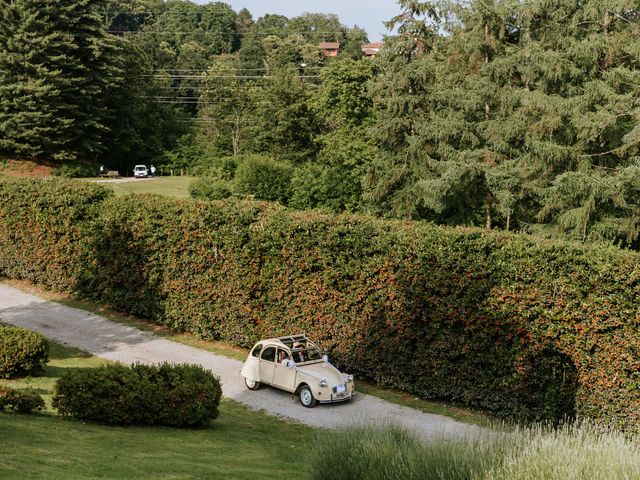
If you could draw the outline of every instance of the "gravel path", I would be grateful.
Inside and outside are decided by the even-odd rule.
[[[239,372],[242,362],[202,350],[166,340],[149,333],[115,323],[92,313],[44,300],[0,282],[0,321],[34,330],[62,344],[79,348],[99,357],[128,364],[135,362],[148,363],[170,362],[199,364],[220,376],[225,397],[235,400],[255,409],[317,427],[335,427],[372,421],[379,422],[389,421],[407,426],[426,438],[449,436],[461,437],[474,434],[480,431],[479,427],[458,422],[447,417],[423,413],[410,408],[393,404],[369,395],[357,394],[352,401],[335,404],[321,404],[312,409],[305,408],[290,394],[271,388],[264,388],[258,391],[248,391]]]

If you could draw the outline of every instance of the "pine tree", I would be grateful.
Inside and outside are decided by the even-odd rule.
[[[637,46],[638,7],[635,1],[591,0],[581,3],[563,2],[560,9],[553,11],[546,10],[542,2],[535,2],[529,12],[530,32],[528,50],[530,59],[527,73],[527,86],[520,111],[528,123],[523,156],[530,165],[538,182],[544,181],[538,220],[545,223],[538,230],[553,234],[560,232],[581,240],[607,239],[624,243],[634,243],[638,238],[636,214],[633,206],[636,202],[638,189],[637,158],[640,138],[634,133],[639,118],[640,94],[640,52]]]
[[[408,149],[416,137],[416,124],[432,106],[433,100],[431,92],[435,86],[437,66],[433,55],[438,41],[439,13],[434,3],[401,0],[402,13],[388,22],[387,28],[398,28],[398,35],[385,38],[385,47],[376,59],[380,72],[371,89],[375,124],[369,132],[376,142],[378,154],[373,158],[365,179],[364,201],[369,204],[372,211],[379,214],[408,218],[430,218],[425,213],[423,204],[416,194],[415,187],[417,183],[431,175],[427,158],[423,152],[416,156]]]
[[[11,154],[60,160],[95,157],[102,149],[101,138],[106,133],[109,114],[104,105],[105,97],[109,88],[119,81],[120,73],[113,58],[119,53],[114,41],[106,32],[100,16],[94,8],[101,3],[97,0],[63,1],[17,0],[11,3],[3,0],[0,26],[0,149]]]

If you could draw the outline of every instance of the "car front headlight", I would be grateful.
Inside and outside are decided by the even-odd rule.
[[[326,380],[321,380],[320,383],[320,387],[327,387],[328,384]]]
[[[354,378],[353,375],[349,374],[351,375],[347,375],[347,382],[353,382]]]

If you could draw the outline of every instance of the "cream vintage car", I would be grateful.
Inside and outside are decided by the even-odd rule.
[[[292,393],[298,396],[303,406],[310,408],[319,403],[339,402],[351,399],[354,393],[354,385],[353,376],[342,373],[329,362],[327,356],[322,354],[319,348],[304,335],[293,335],[293,336],[265,339],[257,342],[251,350],[240,372],[248,389],[257,390],[263,385],[269,385]]]

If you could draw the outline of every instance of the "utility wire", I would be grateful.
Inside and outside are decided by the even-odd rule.
[[[150,77],[162,79],[166,79],[167,78],[176,80],[187,79],[196,79],[219,78],[244,79],[270,79],[275,77],[271,75],[172,75],[150,74],[143,74],[139,77]],[[320,75],[298,75],[297,78],[320,78]]]
[[[244,37],[259,36],[279,36],[275,33],[260,33],[256,32],[250,33],[228,32],[198,30],[188,31],[167,31],[147,30],[141,29],[143,30],[107,30],[107,33],[115,34],[132,33],[137,33],[171,35],[206,35],[229,36],[240,36]],[[311,31],[313,32],[293,33],[288,33],[287,36],[296,35],[306,36],[304,34],[315,35],[330,35],[339,33],[343,34],[345,32],[327,32]],[[330,43],[340,43],[336,41],[336,42],[326,41]]]
[[[169,69],[160,68],[156,69],[149,69],[146,71],[155,72],[169,72],[173,71],[178,72],[208,72],[210,69]],[[230,67],[229,70],[252,71],[263,71],[274,70],[265,67],[261,68],[250,68],[234,67]],[[321,69],[326,67],[314,66],[308,67],[298,67],[305,69]]]

